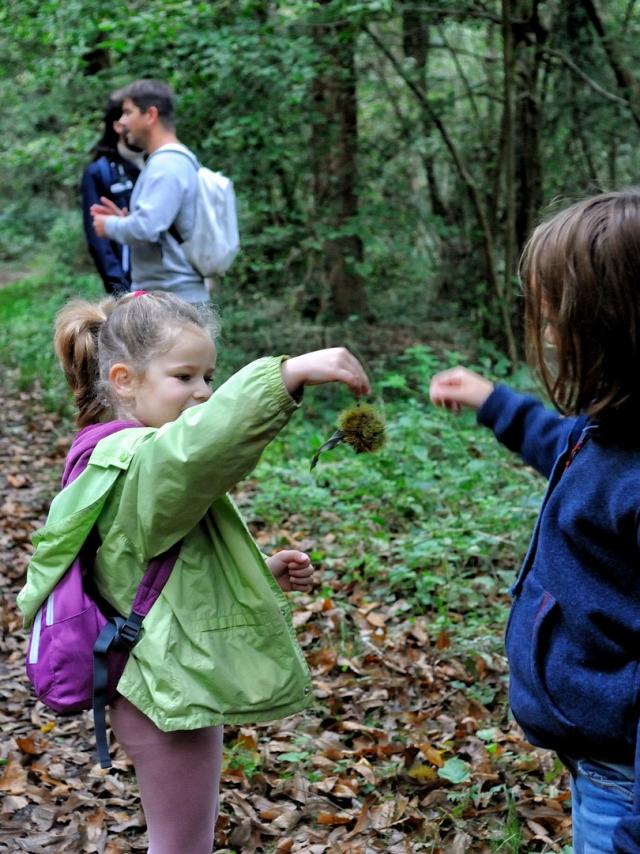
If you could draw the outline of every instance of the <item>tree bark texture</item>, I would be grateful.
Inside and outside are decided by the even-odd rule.
[[[315,32],[316,42],[321,48],[323,64],[312,85],[312,100],[313,108],[311,142],[314,184],[314,203],[316,222],[324,232],[322,256],[320,266],[324,292],[328,296],[327,313],[339,320],[354,315],[366,315],[367,301],[363,281],[355,266],[364,259],[361,237],[355,231],[355,219],[358,213],[357,168],[358,131],[357,124],[357,92],[353,34],[343,22],[318,24]]]
[[[546,33],[540,22],[538,14],[538,0],[511,0],[511,19],[524,20],[524,24],[512,26],[514,87],[515,165],[515,235],[517,252],[521,251],[535,224],[542,204],[543,194],[542,186],[543,176],[540,149],[540,111],[539,82],[541,57],[540,46],[546,38]]]

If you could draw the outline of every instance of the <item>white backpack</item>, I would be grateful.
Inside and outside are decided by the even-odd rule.
[[[163,152],[169,150],[186,155],[197,170],[197,192],[193,232],[189,240],[183,240],[174,223],[168,231],[179,243],[189,263],[205,278],[223,274],[229,269],[240,248],[236,209],[235,195],[232,181],[220,172],[215,172],[199,164],[194,155],[185,148],[162,148]]]

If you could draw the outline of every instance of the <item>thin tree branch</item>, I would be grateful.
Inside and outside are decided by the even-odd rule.
[[[600,41],[605,53],[619,89],[627,94],[629,108],[636,124],[640,127],[640,86],[630,70],[623,65],[618,54],[616,43],[607,32],[602,18],[594,0],[581,0],[581,4]]]
[[[610,92],[605,89],[588,75],[572,60],[560,51],[544,46],[540,46],[540,49],[543,54],[557,58],[590,87],[596,92],[608,100],[626,107],[631,108],[629,100],[621,97]]]
[[[460,18],[464,19],[471,18],[479,20],[487,20],[498,25],[502,24],[502,17],[485,8],[477,7],[454,9],[417,4],[410,6],[403,6],[403,10],[410,12],[432,14],[441,18]],[[310,16],[307,22],[296,21],[290,26],[301,27],[309,26],[319,29],[330,28],[340,25],[347,26],[352,23],[352,19],[342,16],[329,19],[325,13],[321,13],[322,16],[314,20],[315,16]],[[510,20],[511,26],[525,26],[528,21],[524,18],[515,18]],[[377,20],[390,19],[386,13],[382,13]],[[324,0],[318,0],[321,4]]]
[[[391,63],[395,70],[415,96],[430,120],[439,132],[467,192],[482,235],[482,246],[488,286],[496,293],[504,325],[503,329],[512,359],[515,360],[515,355],[512,326],[502,291],[502,284],[496,273],[494,244],[486,210],[475,182],[467,169],[457,148],[446,127],[422,90],[406,73],[401,64],[379,37],[365,24],[363,30]]]
[[[438,30],[444,44],[450,53],[459,76],[467,93],[472,111],[478,123],[478,127],[482,126],[479,112],[472,89],[461,65],[456,51],[450,46],[443,30],[442,25],[438,25]]]
[[[502,24],[502,17],[484,8],[453,9],[449,8],[444,9],[440,7],[417,4],[413,6],[403,5],[404,10],[414,12],[432,14],[442,17],[472,18],[488,20],[497,24]],[[525,24],[524,19],[512,20],[512,24]]]

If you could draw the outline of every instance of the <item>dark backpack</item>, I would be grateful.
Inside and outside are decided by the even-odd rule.
[[[99,598],[92,581],[93,562],[100,543],[95,527],[75,559],[39,609],[32,624],[27,652],[26,670],[39,700],[59,714],[69,714],[93,708],[98,758],[103,769],[111,766],[106,729],[106,705],[115,698],[117,684],[126,664],[128,655],[139,639],[142,623],[169,578],[180,551],[181,541],[150,561],[138,587],[129,616],[125,619]],[[72,480],[84,471],[91,455],[87,452],[78,460],[67,482]],[[119,422],[117,430],[135,425],[125,422]]]

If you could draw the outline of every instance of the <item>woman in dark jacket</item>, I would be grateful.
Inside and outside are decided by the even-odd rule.
[[[91,204],[98,203],[103,196],[112,200],[120,207],[128,208],[131,192],[143,163],[143,153],[126,145],[119,121],[121,115],[122,101],[117,92],[110,95],[105,112],[103,134],[92,150],[93,160],[84,170],[81,184],[83,220],[88,248],[107,293],[118,295],[129,291],[131,282],[130,251],[128,246],[96,236],[90,213]]]

